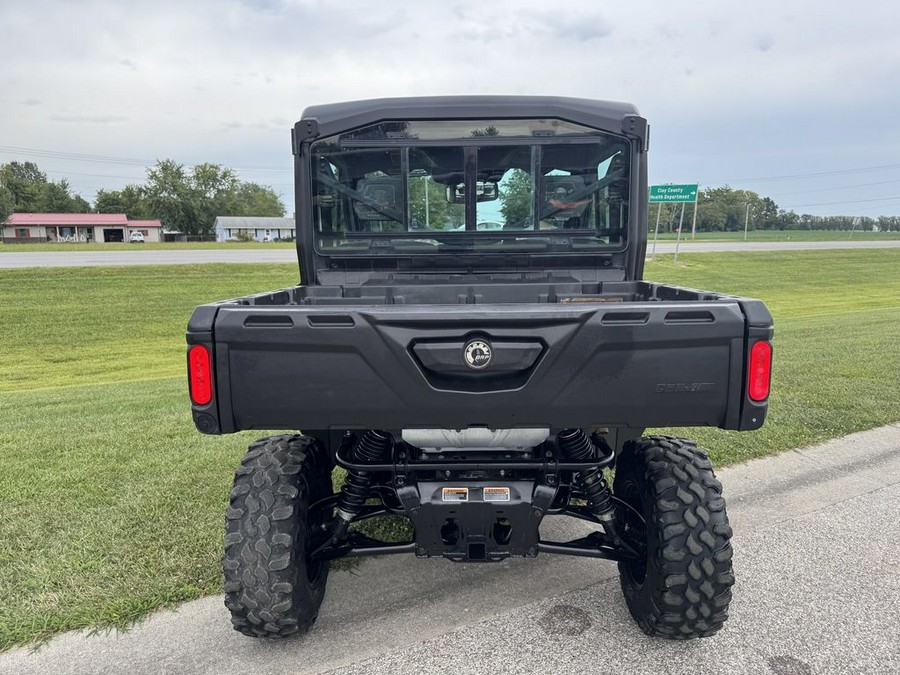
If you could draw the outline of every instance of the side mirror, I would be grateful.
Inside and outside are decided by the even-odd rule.
[[[499,199],[499,189],[497,181],[476,181],[476,201],[479,202],[493,201]],[[449,204],[465,204],[465,187],[464,183],[458,183],[455,185],[446,186],[446,198]]]

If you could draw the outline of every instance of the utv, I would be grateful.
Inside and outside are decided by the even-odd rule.
[[[548,97],[438,97],[375,100],[309,107],[293,129],[299,286],[196,307],[187,330],[189,387],[195,426],[205,434],[222,434],[253,429],[300,430],[254,442],[237,470],[226,518],[224,569],[226,601],[236,629],[249,636],[280,637],[307,631],[317,617],[331,561],[344,557],[401,553],[473,563],[562,553],[617,561],[627,607],[648,635],[682,639],[715,634],[726,620],[733,582],[731,532],[719,483],[705,452],[688,439],[642,435],[646,427],[711,426],[733,430],[757,430],[765,420],[769,390],[773,320],[761,301],[642,281],[647,232],[647,123],[630,104]],[[413,534],[406,542],[381,542],[355,526],[367,519],[390,514],[408,519]],[[571,541],[550,541],[541,535],[541,523],[549,514],[570,516],[595,525],[593,533]],[[341,492],[331,490],[336,465],[347,471]],[[615,468],[612,490],[603,472]]]

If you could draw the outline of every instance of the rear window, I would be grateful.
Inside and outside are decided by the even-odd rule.
[[[315,142],[312,147],[313,214],[317,249],[324,255],[432,254],[446,252],[506,253],[535,251],[560,252],[623,247],[628,217],[630,147],[626,139],[559,120],[534,120],[387,122]]]

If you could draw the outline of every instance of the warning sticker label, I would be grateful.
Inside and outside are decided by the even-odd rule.
[[[442,493],[442,500],[445,502],[467,502],[469,489],[466,487],[444,487]]]
[[[506,487],[483,487],[483,497],[485,502],[510,501],[510,488]]]

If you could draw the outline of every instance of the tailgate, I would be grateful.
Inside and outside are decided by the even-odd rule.
[[[641,302],[514,305],[380,306],[218,306],[213,329],[215,401],[202,412],[213,414],[221,433],[247,429],[369,429],[434,428],[595,427],[718,426],[729,429],[761,426],[766,409],[758,406],[753,423],[743,422],[745,354],[750,337],[739,301],[728,299],[697,302]]]

